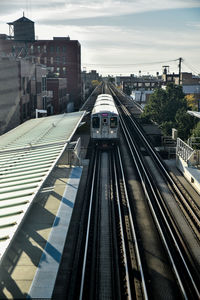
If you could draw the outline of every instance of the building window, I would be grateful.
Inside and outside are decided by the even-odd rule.
[[[56,73],[60,73],[60,68],[58,66],[56,69]]]
[[[63,67],[63,74],[66,75],[66,67]]]
[[[47,87],[46,84],[46,77],[42,77],[42,91],[46,91]]]
[[[37,57],[37,63],[40,64],[40,57]]]
[[[54,51],[54,46],[50,46],[50,52],[53,53]]]
[[[34,52],[34,47],[35,46],[31,45],[30,50],[31,54],[35,53]]]
[[[66,46],[63,46],[63,53],[67,52],[66,51]]]
[[[37,46],[37,52],[40,53],[40,46]]]
[[[47,57],[44,57],[44,64],[47,64]]]
[[[41,82],[36,82],[36,93],[39,94],[41,93]]]
[[[63,55],[62,60],[63,64],[66,64],[66,57],[64,56]]]
[[[27,89],[26,89],[28,94],[31,94],[31,80],[29,80],[27,84]]]
[[[60,51],[60,47],[58,46],[56,46],[56,52],[59,53]]]
[[[24,77],[22,77],[22,89],[24,96],[26,92],[26,78]]]
[[[46,109],[47,105],[47,98],[45,97],[43,97],[43,109]]]
[[[54,62],[54,60],[52,56],[50,59],[50,63],[53,64]]]
[[[46,45],[43,46],[44,53],[46,53],[47,52]]]
[[[37,95],[32,96],[34,97],[34,109],[38,108],[37,107]]]
[[[23,118],[24,119],[26,119],[26,104],[23,104],[22,110]]]
[[[56,57],[55,59],[55,63],[58,64],[60,64],[60,57]]]

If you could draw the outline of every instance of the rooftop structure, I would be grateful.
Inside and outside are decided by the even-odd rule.
[[[29,210],[34,199],[43,185],[48,176],[51,172],[59,159],[64,152],[73,135],[80,123],[85,113],[86,112],[77,112],[77,113],[58,115],[43,118],[33,119],[26,122],[7,133],[1,136],[0,155],[0,213],[0,260],[2,259],[12,239],[19,228],[22,221]]]

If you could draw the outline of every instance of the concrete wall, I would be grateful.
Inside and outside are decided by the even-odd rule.
[[[183,175],[193,187],[200,195],[200,170],[198,168],[194,167],[189,167],[187,163],[179,156],[177,155],[176,159],[176,163],[177,167],[181,172]]]

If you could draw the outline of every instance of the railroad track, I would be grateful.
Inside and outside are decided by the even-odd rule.
[[[80,292],[79,299],[148,299],[145,278],[142,265],[141,253],[138,244],[136,232],[129,202],[125,179],[119,147],[114,151],[97,151],[95,155],[91,188],[87,228],[81,276]]]
[[[167,182],[173,192],[176,192],[176,199],[184,198],[165,169],[162,163],[150,146],[150,144],[137,124],[132,118],[130,114],[124,106],[120,103],[123,116],[121,118],[122,130],[126,137],[127,143],[140,178],[146,198],[161,238],[163,244],[168,255],[168,257],[180,289],[182,295],[184,299],[200,299],[198,267],[196,269],[195,258],[192,257],[187,245],[181,235],[180,228],[177,227],[177,223],[166,204],[163,196],[158,186],[154,184],[155,180],[152,176],[148,166],[146,167],[145,159],[141,154],[140,147],[145,147],[148,154],[152,154],[153,159],[162,171]],[[139,141],[143,140],[142,146],[138,147]],[[137,146],[134,141],[137,140]],[[138,132],[136,137],[135,132]],[[198,225],[198,218],[196,222]],[[198,227],[196,232],[198,233]],[[191,208],[190,213],[191,215]]]

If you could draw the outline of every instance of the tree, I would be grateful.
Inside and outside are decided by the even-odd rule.
[[[196,125],[196,126],[192,131],[192,137],[200,137],[200,120]]]
[[[197,111],[198,109],[198,105],[196,100],[193,94],[188,94],[190,95],[186,95],[185,98],[187,102],[188,107],[190,110]]]
[[[142,115],[142,118],[145,118],[150,119],[159,124],[161,124],[163,119],[164,109],[164,105],[166,97],[166,92],[162,89],[156,89],[154,93],[150,96],[149,102],[145,107],[144,111]]]
[[[187,138],[190,132],[194,125],[194,118],[191,118],[187,113],[187,102],[181,86],[175,85],[171,83],[167,85],[166,90],[162,89],[157,89],[150,97],[150,101],[145,107],[144,112],[142,115],[143,120],[148,118],[159,124],[162,130],[165,135],[171,135],[172,129],[173,127],[178,129],[178,136],[183,139]]]
[[[192,131],[192,137],[197,138],[195,142],[192,146],[194,149],[200,149],[200,121],[198,121],[198,124],[197,122],[196,126]]]
[[[167,85],[166,90],[162,89],[156,89],[155,91],[150,97],[149,103],[145,106],[145,111],[144,109],[143,117],[148,117],[154,121],[161,125],[164,122],[175,122],[175,116],[178,109],[184,107],[187,109],[187,103],[184,97],[184,94],[181,86],[179,86],[175,85],[171,83]]]
[[[95,87],[99,85],[101,83],[97,80],[92,80],[91,82],[93,87]]]
[[[175,117],[176,124],[176,128],[178,131],[178,137],[179,137],[184,140],[187,140],[190,135],[192,130],[196,124],[197,123],[196,118],[188,114],[184,107],[178,110]]]
[[[170,121],[166,121],[162,123],[161,127],[163,134],[167,136],[170,135],[171,137],[172,132],[172,128],[176,127],[176,126],[175,122]]]

